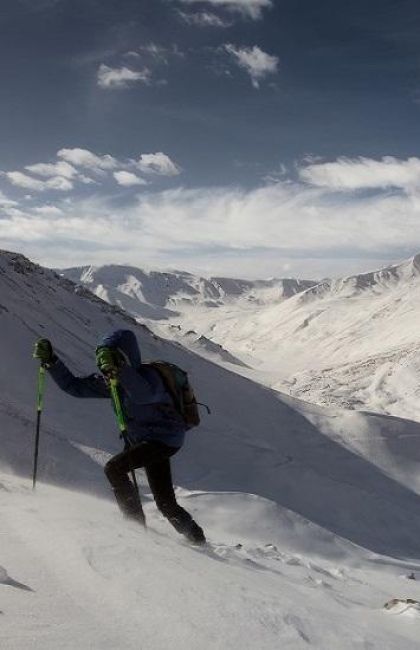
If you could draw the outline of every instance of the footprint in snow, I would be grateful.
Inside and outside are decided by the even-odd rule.
[[[417,618],[420,617],[420,602],[416,600],[409,598],[404,599],[398,598],[394,598],[383,605],[384,609],[393,614],[408,616]]]

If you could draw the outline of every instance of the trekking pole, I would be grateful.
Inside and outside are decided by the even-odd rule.
[[[118,391],[118,387],[119,383],[117,378],[113,377],[110,377],[110,387],[116,413],[117,420],[121,435],[125,445],[125,449],[129,451],[130,445],[130,441],[128,437],[124,414],[121,403]],[[128,455],[129,461],[130,471],[136,492],[139,507],[142,508],[139,490],[135,472],[130,455]]]
[[[33,476],[33,490],[35,490],[36,484],[38,464],[39,443],[40,433],[41,416],[42,412],[43,404],[43,400],[45,381],[45,370],[44,366],[40,363],[38,373],[38,389],[37,412],[37,422],[36,427],[35,446],[34,453]]]

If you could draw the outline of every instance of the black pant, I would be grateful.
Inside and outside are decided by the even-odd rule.
[[[129,477],[132,470],[140,468],[145,468],[147,478],[157,506],[162,513],[180,533],[187,533],[196,525],[189,513],[176,502],[171,472],[170,457],[177,452],[178,448],[171,447],[159,442],[144,441],[133,445],[109,460],[105,467],[105,473],[114,491],[117,502],[123,514],[144,523],[144,516],[140,500],[133,484]]]

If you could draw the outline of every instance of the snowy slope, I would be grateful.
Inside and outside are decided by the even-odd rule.
[[[94,371],[94,347],[105,333],[118,327],[135,327],[145,358],[165,358],[178,363],[189,371],[199,399],[212,409],[211,418],[204,413],[200,434],[190,436],[188,450],[175,460],[183,486],[196,489],[250,492],[278,502],[356,542],[381,551],[404,547],[407,554],[417,551],[417,541],[407,538],[403,528],[397,526],[386,540],[368,525],[362,531],[359,520],[382,522],[382,513],[378,512],[377,499],[386,500],[395,492],[405,494],[401,484],[417,489],[419,479],[414,468],[403,462],[403,470],[388,449],[393,439],[401,433],[416,437],[418,426],[395,419],[387,422],[382,432],[382,420],[353,413],[324,411],[286,398],[158,338],[105,303],[74,293],[73,287],[50,272],[6,256],[1,259],[3,363],[0,372],[4,389],[0,406],[8,425],[2,430],[3,460],[11,469],[27,474],[30,467],[36,385],[36,364],[31,357],[34,340],[40,335],[49,337],[65,361],[77,372]],[[94,481],[103,485],[102,477],[92,479],[92,466],[97,460],[82,447],[98,448],[100,453],[111,453],[120,448],[109,403],[70,399],[49,382],[46,398],[45,425],[44,475],[48,480],[73,485],[74,462],[84,477],[83,487],[95,488]],[[351,495],[337,483],[338,477],[354,486]],[[319,494],[332,492],[327,513]],[[417,499],[408,491],[407,502],[412,504],[417,522]],[[405,453],[409,462],[417,456],[414,442]],[[395,516],[399,521],[405,517],[396,498]],[[380,469],[392,474],[400,483],[387,479]],[[6,432],[17,428],[21,434],[12,437]],[[343,497],[346,501],[346,517],[341,516]],[[372,434],[375,447],[371,455],[371,441],[368,432]],[[369,455],[378,470],[363,458]]]
[[[294,395],[322,404],[371,410],[419,420],[420,373],[420,255],[403,263],[379,271],[323,283],[302,293],[279,305],[266,308],[253,315],[252,319],[232,318],[228,324],[214,325],[212,335],[241,358],[241,351],[252,355],[258,368],[268,372],[268,376],[260,378],[276,388],[289,391]]]
[[[233,364],[246,375],[274,388],[314,403],[373,411],[420,420],[420,390],[418,378],[420,374],[420,254],[404,263],[376,271],[341,279],[324,281],[318,284],[289,280],[248,283],[234,280],[220,282],[200,280],[188,274],[168,275],[155,273],[150,275],[168,283],[166,294],[157,283],[152,287],[146,273],[130,268],[113,266],[66,270],[66,274],[90,287],[92,291],[114,304],[120,305],[165,337],[177,340],[202,355],[224,365]],[[189,281],[181,291],[179,283],[181,277]],[[156,304],[165,311],[156,312]],[[150,304],[155,310],[151,319]]]
[[[354,650],[362,648],[415,650],[418,646],[420,615],[414,606],[388,612],[382,608],[396,593],[417,601],[420,590],[416,581],[406,579],[419,566],[401,562],[390,564],[382,557],[369,556],[360,550],[327,538],[323,532],[306,526],[281,510],[274,514],[269,505],[254,497],[251,510],[263,524],[280,526],[283,535],[272,533],[276,544],[263,545],[249,525],[243,524],[249,511],[247,500],[239,495],[191,495],[180,501],[206,522],[218,539],[225,539],[233,529],[246,540],[241,548],[216,542],[206,550],[193,549],[173,537],[149,506],[145,508],[152,528],[146,533],[120,519],[111,502],[42,485],[34,496],[23,481],[7,478],[0,496],[2,503],[2,565],[0,569],[1,641],[2,650],[73,650],[77,647],[92,650],[163,650],[170,649],[265,650],[281,647],[289,650],[326,649]],[[298,543],[311,536],[310,552]],[[218,524],[212,524],[216,507]]]
[[[398,615],[381,609],[384,602],[396,595],[420,600],[418,582],[405,579],[412,572],[420,577],[420,425],[401,419],[327,410],[285,397],[157,337],[125,315],[55,275],[13,254],[1,253],[0,258],[1,449],[0,474],[1,529],[0,610],[2,649],[111,648],[257,648],[390,649],[417,647],[420,620],[415,606]],[[189,435],[186,447],[174,460],[174,476],[181,500],[204,526],[211,542],[207,550],[190,549],[157,513],[152,501],[146,507],[151,530],[146,534],[121,520],[101,470],[106,459],[120,448],[110,404],[102,400],[82,401],[63,395],[48,381],[42,424],[38,491],[30,491],[36,400],[36,364],[31,357],[34,342],[39,335],[49,336],[62,356],[77,373],[94,371],[93,348],[102,335],[115,327],[133,327],[146,357],[164,357],[188,369],[199,397],[212,408],[211,418],[204,415],[201,429]],[[143,495],[148,490],[141,477]]]

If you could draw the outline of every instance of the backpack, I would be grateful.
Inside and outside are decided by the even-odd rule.
[[[200,419],[198,404],[195,398],[194,393],[189,381],[187,372],[176,365],[165,361],[157,360],[155,361],[146,361],[145,364],[155,369],[161,377],[166,388],[173,399],[175,409],[181,415],[184,420],[187,430],[191,429],[199,425]]]

